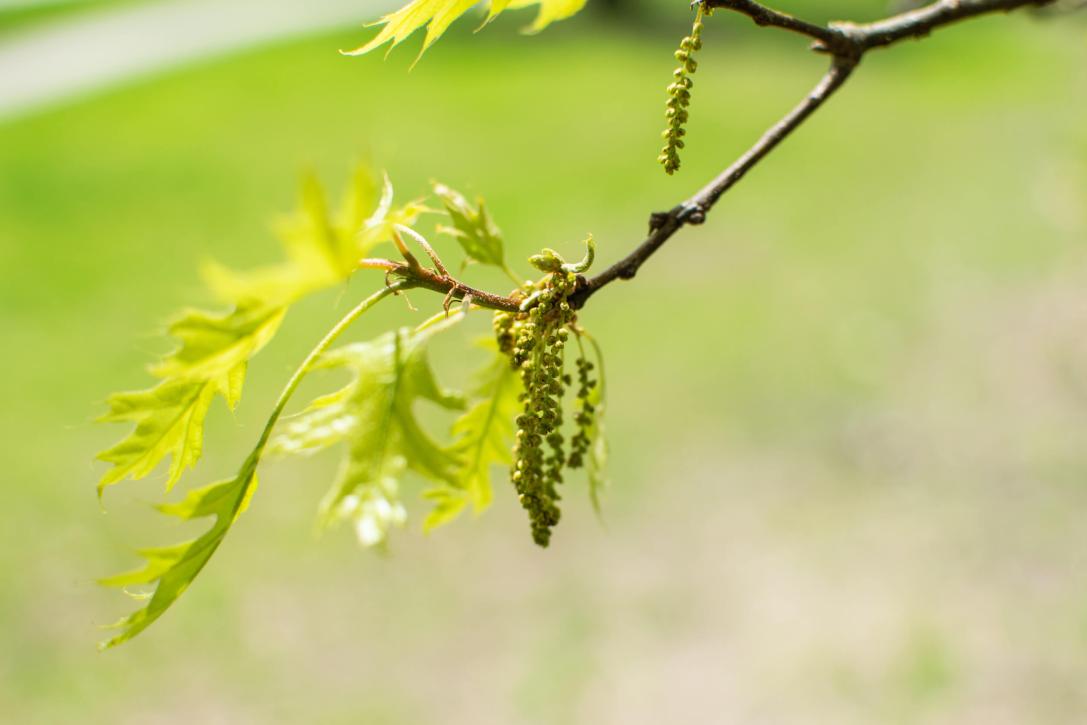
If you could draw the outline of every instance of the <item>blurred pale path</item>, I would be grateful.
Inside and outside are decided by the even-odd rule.
[[[80,13],[73,18],[0,41],[0,118],[12,117],[114,85],[188,63],[290,36],[307,34],[374,18],[394,4],[394,0],[305,0],[166,0],[154,3],[111,7],[92,13]]]

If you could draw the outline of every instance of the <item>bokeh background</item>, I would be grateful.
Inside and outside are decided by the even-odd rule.
[[[1080,18],[988,17],[870,57],[842,94],[724,200],[704,227],[683,231],[638,276],[597,296],[582,317],[608,351],[612,461],[603,527],[594,519],[581,482],[569,484],[563,524],[550,551],[536,550],[514,497],[496,474],[497,502],[487,515],[423,536],[420,504],[385,556],[360,550],[347,530],[314,537],[314,509],[334,471],[336,456],[266,467],[259,496],[197,583],[159,623],[124,648],[97,654],[98,627],[132,606],[93,579],[135,565],[132,547],[180,540],[192,530],[149,512],[163,478],[113,488],[99,509],[93,456],[123,431],[91,423],[110,391],[147,385],[142,367],[165,348],[160,324],[184,304],[209,304],[196,270],[209,257],[242,267],[279,258],[269,221],[293,207],[299,173],[314,168],[337,193],[358,160],[389,171],[403,199],[424,193],[431,178],[486,196],[517,260],[546,244],[574,255],[586,231],[595,233],[607,263],[640,240],[648,213],[683,199],[743,149],[818,79],[825,63],[794,40],[721,13],[708,23],[683,171],[668,179],[654,163],[673,50],[691,22],[683,1],[604,3],[533,38],[517,33],[532,15],[510,12],[478,35],[463,20],[409,73],[418,39],[390,57],[341,58],[336,52],[369,36],[360,24],[388,8],[372,0],[322,2],[322,21],[309,23],[303,1],[220,2],[221,19],[195,37],[227,37],[176,62],[120,61],[109,78],[50,89],[50,78],[94,64],[103,47],[131,45],[135,26],[149,48],[188,47],[176,0],[32,4],[0,3],[0,79],[38,92],[30,102],[0,104],[0,299],[3,484],[0,488],[0,719],[13,723],[1077,723],[1087,721],[1087,30]],[[293,310],[279,339],[253,363],[245,401],[233,417],[216,404],[205,458],[187,480],[204,484],[235,468],[288,372],[347,304],[381,282],[376,272]],[[779,2],[814,19],[880,17],[886,2]],[[351,333],[361,339],[422,317],[393,302]],[[487,327],[483,319],[441,351],[443,380],[458,383],[463,340]]]

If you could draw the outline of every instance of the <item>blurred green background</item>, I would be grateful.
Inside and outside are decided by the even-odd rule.
[[[682,200],[742,150],[817,80],[825,64],[802,44],[721,12],[708,23],[683,171],[668,179],[654,163],[673,51],[691,21],[682,3],[640,3],[586,13],[530,38],[517,33],[531,15],[510,13],[476,36],[463,20],[409,73],[418,39],[390,57],[341,58],[335,51],[369,36],[355,27],[222,56],[0,124],[0,321],[4,343],[0,428],[6,484],[0,489],[0,714],[10,723],[1077,723],[1087,715],[1087,32],[1081,20],[1013,16],[984,19],[872,56],[837,99],[721,202],[705,226],[681,233],[637,277],[596,297],[582,316],[608,352],[612,461],[604,527],[593,518],[581,481],[568,484],[564,521],[550,550],[536,550],[514,497],[500,478],[494,509],[424,537],[419,505],[385,557],[360,550],[346,530],[315,538],[312,514],[333,473],[336,456],[266,467],[258,497],[196,584],[161,622],[120,650],[96,653],[97,630],[133,605],[92,580],[135,564],[132,547],[179,540],[191,530],[149,512],[163,478],[113,488],[98,508],[93,454],[121,436],[122,428],[90,424],[110,391],[147,385],[142,366],[167,347],[156,330],[179,306],[210,303],[196,271],[209,256],[239,267],[279,259],[269,221],[293,207],[299,172],[313,167],[337,194],[359,159],[388,170],[402,198],[423,194],[431,178],[486,197],[518,260],[545,244],[574,255],[585,232],[595,233],[606,264],[640,241],[648,213]],[[189,485],[217,480],[244,456],[288,371],[349,303],[382,282],[377,272],[293,310],[279,339],[257,359],[239,412],[213,407],[206,452]],[[357,339],[420,319],[440,301],[416,293],[417,314],[394,302],[355,328]],[[878,18],[885,3],[781,3],[814,17]],[[69,17],[63,10],[0,14],[3,40]],[[457,339],[441,350],[443,381],[460,384]]]

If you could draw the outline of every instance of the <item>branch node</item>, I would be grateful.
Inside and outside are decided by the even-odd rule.
[[[652,234],[665,226],[672,219],[672,211],[667,212],[653,212],[650,214],[649,225],[649,233]]]
[[[677,220],[678,222],[693,225],[700,225],[706,222],[706,212],[700,205],[696,204],[695,205],[685,206]]]

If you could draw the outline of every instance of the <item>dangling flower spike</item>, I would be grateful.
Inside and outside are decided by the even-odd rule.
[[[697,70],[697,63],[693,54],[703,46],[701,40],[703,9],[700,2],[691,34],[683,39],[674,57],[681,63],[673,72],[674,80],[667,88],[669,98],[666,109],[666,118],[669,125],[662,134],[665,144],[658,158],[667,174],[672,175],[680,166],[679,150],[685,146],[682,137],[686,134],[685,125],[688,119],[688,110],[693,82],[690,76]]]

